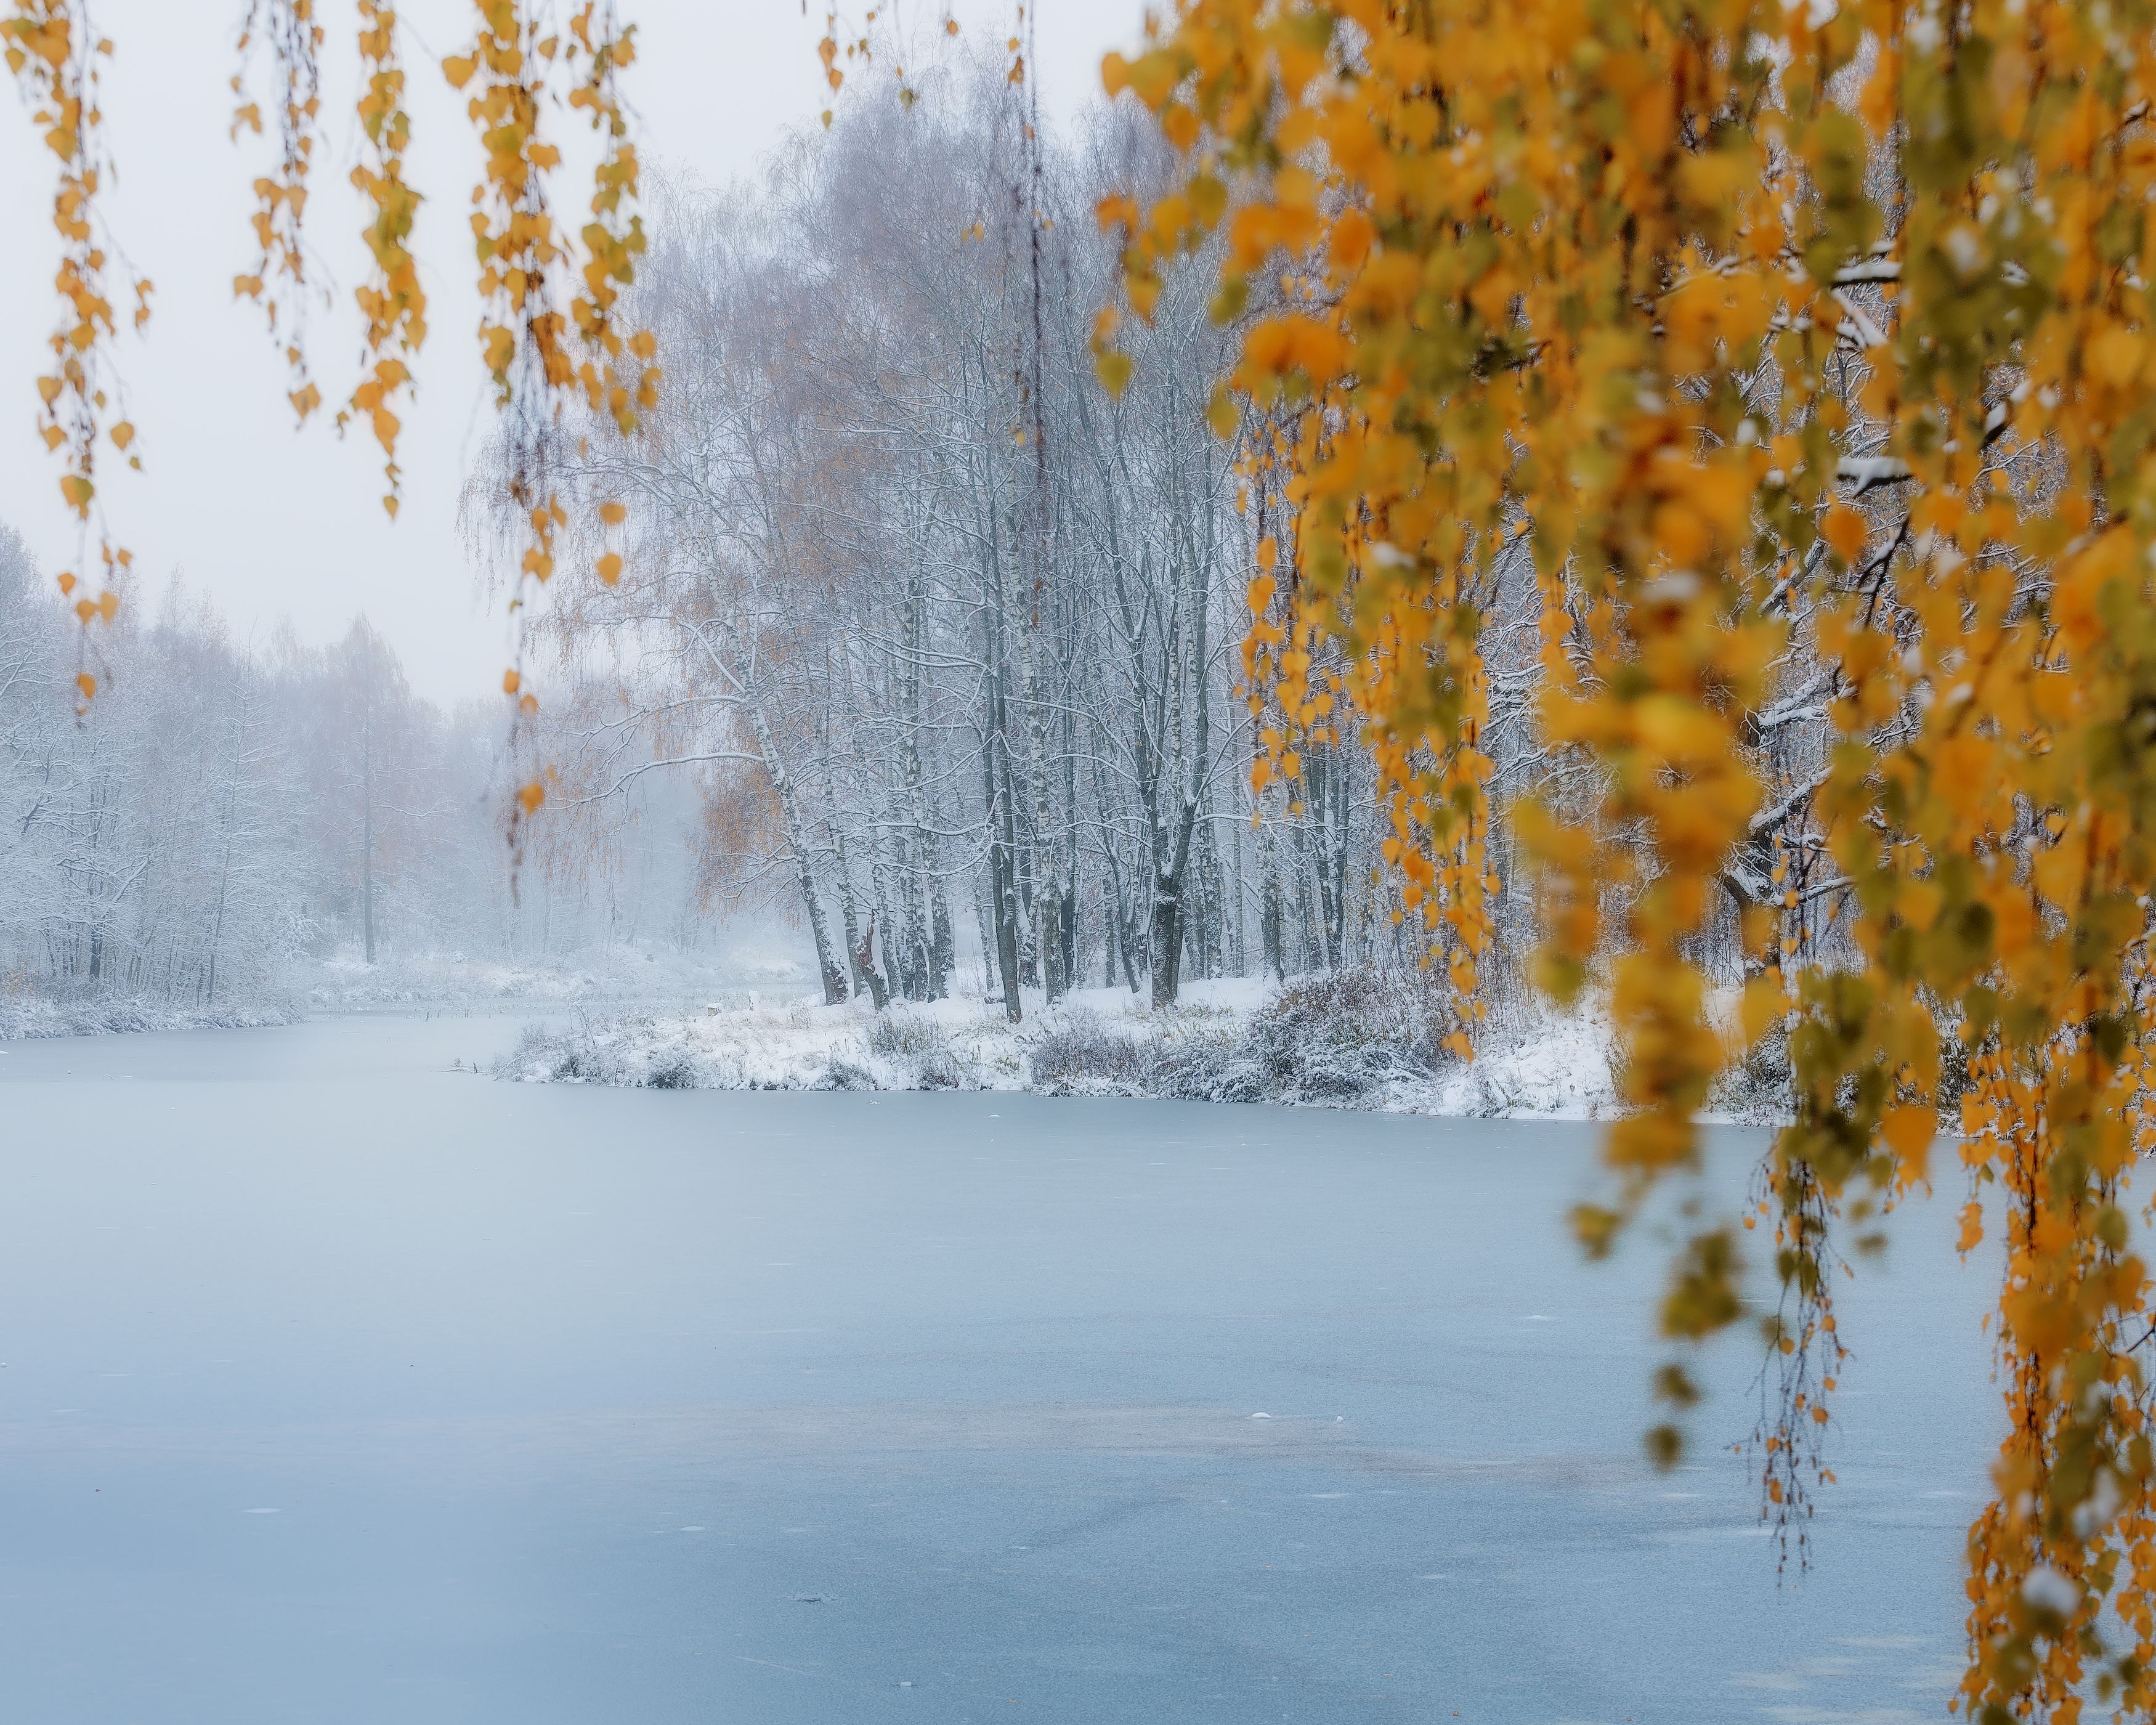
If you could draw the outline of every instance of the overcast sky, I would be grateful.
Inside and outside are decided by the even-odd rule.
[[[146,472],[130,475],[107,454],[100,483],[116,536],[136,552],[151,599],[176,576],[212,598],[243,639],[289,618],[305,640],[331,639],[362,611],[393,642],[418,689],[445,701],[496,689],[508,632],[503,598],[480,593],[455,531],[459,482],[491,413],[473,336],[478,313],[466,218],[478,149],[438,61],[465,45],[470,0],[403,0],[415,140],[406,172],[430,196],[416,242],[431,303],[420,392],[402,439],[405,501],[393,527],[381,508],[377,449],[357,431],[340,443],[324,413],[302,434],[293,432],[282,366],[254,307],[232,300],[231,277],[252,264],[249,182],[267,160],[262,140],[228,141],[234,40],[244,0],[97,0],[95,19],[115,44],[105,98],[120,182],[106,202],[112,237],[156,286],[156,316],[141,338],[123,335],[117,352]],[[639,28],[639,61],[625,79],[647,158],[719,183],[744,175],[792,129],[814,126],[824,101],[814,50],[823,7],[804,19],[800,0],[621,0]],[[0,518],[22,532],[48,574],[77,563],[76,524],[59,498],[59,464],[36,436],[33,384],[55,317],[49,162],[18,105],[0,98]],[[337,289],[333,310],[312,313],[309,337],[316,378],[331,407],[349,388],[358,354],[350,289],[364,274],[357,193],[346,177],[356,157],[350,0],[328,0],[325,149],[307,215],[321,271]],[[1041,0],[1038,35],[1045,105],[1063,117],[1092,96],[1102,52],[1135,42],[1141,0]],[[1010,34],[1009,0],[961,0],[949,10],[976,40]],[[904,0],[901,23],[932,28],[943,7]],[[564,186],[563,208],[579,220],[584,195]]]

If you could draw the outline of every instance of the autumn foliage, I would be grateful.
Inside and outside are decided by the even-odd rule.
[[[2156,869],[2156,414],[2150,411],[2156,10],[2140,3],[1825,4],[1183,0],[1135,61],[1109,57],[1109,87],[1133,90],[1189,157],[1183,188],[1149,208],[1104,208],[1127,232],[1129,309],[1142,317],[1169,255],[1224,228],[1220,315],[1249,321],[1235,387],[1256,408],[1292,413],[1293,567],[1255,593],[1254,696],[1275,702],[1291,750],[1311,640],[1344,641],[1356,669],[1348,685],[1388,765],[1399,850],[1473,1024],[1493,814],[1512,821],[1537,860],[1550,989],[1605,987],[1626,1047],[1630,1114],[1608,1133],[1611,1193],[1575,1219],[1589,1249],[1604,1249],[1666,1179],[1698,1163],[1697,1113],[1717,1072],[1763,1037],[1787,1037],[1794,1105],[1745,1225],[1687,1224],[1661,1320],[1679,1343],[1733,1323],[1754,1222],[1782,1293],[1768,1328],[1784,1396],[1762,1451],[1774,1514],[1808,1514],[1839,1361],[1831,1277],[1897,1199],[1926,1181],[1938,1109],[1958,1104],[1969,1248],[1995,1230],[2008,1248],[1996,1334],[2009,1418],[1993,1502],[1970,1531],[1968,1709],[1983,1717],[2073,1718],[2091,1695],[2137,1716],[2156,1708],[2156,1462],[2148,1431],[2148,1276],[2129,1237],[2127,1183],[2147,1143],[2146,929]],[[1489,807],[1477,607],[1509,555],[1531,555],[1544,596],[1543,734],[1594,773],[1592,803]],[[1758,732],[1798,665],[1818,668],[1829,730],[1818,770],[1792,783],[1765,769]],[[1703,937],[1734,913],[1749,956],[1741,978],[1712,974]],[[1732,860],[1765,844],[1774,890],[1738,892]],[[1680,1358],[1656,1381],[1679,1407],[1695,1395]],[[1717,1018],[1715,985],[1740,981],[1740,1024]]]
[[[634,27],[620,23],[611,0],[569,0],[561,9],[523,0],[473,0],[470,47],[444,59],[442,74],[460,92],[483,156],[470,216],[483,309],[477,338],[501,407],[503,504],[523,540],[518,578],[543,583],[555,571],[555,538],[567,514],[552,483],[567,408],[626,436],[655,401],[660,377],[654,336],[628,324],[619,303],[645,244],[639,215],[640,166],[619,91],[619,74],[635,59]],[[136,466],[136,428],[121,410],[110,346],[116,327],[107,276],[113,256],[95,202],[112,169],[102,141],[100,71],[115,44],[92,31],[85,0],[8,0],[0,9],[0,49],[59,169],[52,219],[62,245],[52,370],[38,384],[44,441],[64,459],[61,492],[86,531],[95,521],[106,578],[133,562],[105,524],[95,479],[101,435]],[[359,422],[381,448],[392,516],[401,499],[397,444],[427,328],[427,299],[409,244],[422,196],[403,177],[411,135],[399,17],[391,0],[352,0],[361,76],[356,105],[362,158],[349,176],[361,198],[372,276],[352,290],[362,326],[362,372],[336,417],[339,430]],[[317,62],[326,38],[322,0],[249,0],[242,8],[232,136],[275,134],[275,162],[254,181],[255,259],[234,278],[234,295],[259,303],[290,369],[290,404],[303,423],[322,405],[303,338],[309,285],[304,224],[324,118]],[[562,109],[595,132],[598,147],[588,219],[572,237],[553,210],[550,188],[562,157],[548,122]],[[81,624],[111,620],[119,600],[111,588],[74,600]],[[247,62],[258,53],[270,59],[270,109],[248,95]],[[544,802],[542,778],[533,769],[511,803],[511,826]],[[151,282],[131,282],[135,326],[149,321]],[[619,576],[619,555],[603,553],[595,571],[603,581]],[[514,694],[515,711],[520,721],[536,711],[536,696]],[[97,685],[87,670],[78,683],[85,706]],[[81,581],[69,570],[57,578],[71,598]]]

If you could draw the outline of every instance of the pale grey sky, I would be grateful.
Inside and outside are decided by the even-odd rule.
[[[460,475],[491,413],[472,335],[477,316],[466,217],[477,155],[460,101],[439,78],[439,59],[465,45],[469,0],[403,0],[415,138],[407,173],[429,195],[417,237],[431,303],[420,393],[403,439],[405,502],[393,526],[381,510],[377,452],[370,438],[336,438],[326,414],[296,434],[284,397],[284,368],[254,307],[232,300],[231,278],[251,262],[249,182],[265,159],[263,141],[228,141],[234,40],[244,0],[96,0],[95,20],[116,44],[105,92],[119,182],[105,203],[113,239],[156,285],[156,316],[141,338],[123,335],[117,352],[146,471],[137,476],[107,459],[100,482],[116,536],[136,552],[149,599],[176,573],[213,599],[243,639],[289,617],[305,639],[329,639],[363,610],[393,643],[421,691],[445,701],[496,689],[509,635],[504,600],[480,593],[454,526]],[[814,126],[824,102],[814,49],[824,8],[793,0],[621,0],[639,29],[639,61],[625,79],[648,161],[685,167],[710,182],[744,175],[793,128]],[[58,496],[59,465],[35,434],[33,385],[54,317],[49,158],[18,104],[0,94],[0,518],[22,532],[48,573],[77,562],[76,526]],[[337,292],[334,307],[313,313],[309,336],[316,376],[331,406],[350,386],[358,340],[348,292],[365,268],[356,227],[350,0],[326,0],[326,157],[314,172],[308,230]],[[1142,0],[1040,0],[1039,47],[1045,105],[1061,118],[1093,95],[1101,54],[1137,40]],[[959,0],[948,9],[976,40],[1011,33],[1011,0]],[[901,23],[932,27],[947,9],[937,0],[902,0]],[[564,184],[564,209],[580,211],[583,195]]]

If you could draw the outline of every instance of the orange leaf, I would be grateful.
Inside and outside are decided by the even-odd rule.
[[[1852,564],[1862,551],[1868,535],[1867,525],[1861,513],[1846,505],[1837,505],[1829,510],[1820,523],[1820,533],[1845,564]]]
[[[1923,1178],[1928,1151],[1937,1130],[1937,1114],[1929,1107],[1912,1105],[1895,1107],[1887,1111],[1881,1123],[1881,1133],[1901,1165],[1898,1179],[1905,1189]]]

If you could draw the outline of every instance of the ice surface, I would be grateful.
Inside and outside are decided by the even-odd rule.
[[[0,1064],[0,1656],[10,1716],[53,1725],[802,1725],[1044,1719],[1062,1725],[1446,1721],[1774,1722],[1942,1718],[1959,1648],[1959,1554],[1999,1419],[1976,1320],[1994,1266],[1956,1264],[1951,1202],[1904,1210],[1890,1264],[1844,1294],[1848,1367],[1813,1574],[1779,1590],[1742,1459],[1716,1448],[1749,1432],[1751,1353],[1718,1353],[1693,1466],[1672,1480],[1640,1464],[1652,1246],[1586,1267],[1563,1239],[1562,1211],[1589,1190],[1593,1127],[964,1093],[767,1095],[502,1085],[447,1068],[503,1053],[516,1021],[346,1017],[283,1029],[23,1044]],[[1715,1178],[1734,1190],[1760,1135],[1717,1133]]]

